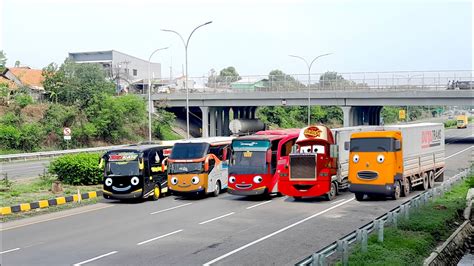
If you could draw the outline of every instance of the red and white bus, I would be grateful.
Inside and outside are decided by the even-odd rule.
[[[233,140],[231,145],[232,153],[229,169],[228,191],[230,194],[247,196],[264,195],[279,193],[278,185],[279,173],[276,168],[280,164],[287,164],[289,156],[301,129],[283,129],[281,130],[272,130],[260,131],[253,135],[239,137]]]

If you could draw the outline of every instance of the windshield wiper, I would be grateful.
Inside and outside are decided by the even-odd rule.
[[[376,148],[384,151],[387,152],[387,151],[384,147],[380,146],[376,146],[378,147]]]

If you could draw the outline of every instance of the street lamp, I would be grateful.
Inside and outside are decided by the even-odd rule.
[[[188,79],[188,47],[190,39],[194,32],[199,28],[209,24],[213,22],[211,21],[210,21],[195,27],[188,37],[186,43],[185,41],[181,34],[173,30],[163,29],[161,30],[167,32],[171,32],[179,36],[184,46],[185,50],[185,80],[186,100],[186,116],[187,134],[187,138],[188,140],[190,136],[189,129],[189,100]]]
[[[303,60],[307,66],[308,68],[308,127],[310,124],[310,108],[311,104],[310,102],[311,96],[310,92],[311,92],[310,88],[311,78],[311,68],[314,62],[319,58],[325,56],[333,54],[331,53],[326,53],[328,54],[323,54],[316,57],[310,62],[312,63],[308,63],[308,61],[302,57],[294,55],[288,55],[291,57],[297,58]]]
[[[162,48],[159,48],[153,51],[149,57],[148,62],[148,134],[149,142],[151,142],[152,138],[151,120],[153,105],[151,99],[151,76],[150,78],[151,59],[154,54],[159,51],[162,50],[168,49],[170,47],[166,47]]]

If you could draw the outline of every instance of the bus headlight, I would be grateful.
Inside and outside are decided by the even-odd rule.
[[[171,179],[171,183],[174,185],[178,184],[178,178],[176,177],[172,177]]]
[[[264,179],[260,176],[255,176],[253,180],[255,184],[256,182],[257,184],[262,182],[263,180]]]
[[[234,176],[230,176],[229,178],[229,182],[231,183],[235,183],[236,179]]]
[[[108,186],[112,186],[113,181],[112,178],[108,177],[110,178],[106,178],[105,181],[105,185]]]
[[[194,176],[191,181],[193,185],[194,183],[195,185],[199,183],[200,180],[198,176]]]
[[[131,182],[132,185],[138,185],[139,183],[139,178],[135,176],[136,177],[132,177]]]

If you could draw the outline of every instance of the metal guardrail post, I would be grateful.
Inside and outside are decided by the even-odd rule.
[[[367,253],[368,245],[368,233],[367,229],[362,229],[361,242],[361,251],[365,253],[366,251]]]
[[[310,265],[313,266],[325,266],[326,264],[326,258],[324,254],[317,253],[313,253],[315,254],[312,254],[312,261]]]
[[[384,236],[384,220],[380,219],[381,220],[376,220],[374,221],[375,225],[375,229],[377,230],[378,238],[378,242],[383,242]]]
[[[340,254],[342,258],[342,262],[344,266],[348,265],[348,259],[349,255],[348,242],[347,240],[338,240],[337,243],[337,249]]]

